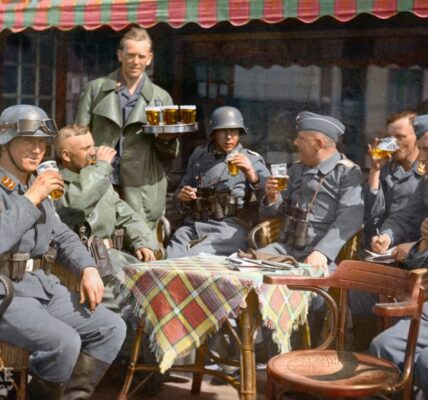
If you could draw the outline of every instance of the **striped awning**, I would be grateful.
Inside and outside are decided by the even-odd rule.
[[[234,25],[242,25],[256,19],[271,23],[277,23],[286,18],[296,18],[307,23],[312,22],[323,16],[331,16],[340,21],[347,21],[362,13],[368,13],[381,18],[389,18],[400,12],[411,12],[420,17],[428,17],[428,0],[139,0],[0,0],[0,30],[9,29],[14,32],[30,28],[41,30],[53,27],[63,30],[68,30],[78,26],[91,30],[104,26],[109,26],[115,30],[120,30],[131,24],[138,24],[147,28],[163,21],[174,27],[180,27],[189,22],[193,22],[207,28],[221,21],[228,21]]]

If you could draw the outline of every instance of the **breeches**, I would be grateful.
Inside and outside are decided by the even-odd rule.
[[[59,284],[53,295],[48,301],[28,297],[15,297],[3,316],[0,320],[0,340],[24,348],[30,352],[30,371],[43,379],[53,382],[64,382],[68,380],[81,350],[96,358],[109,364],[114,360],[123,342],[126,332],[126,326],[122,319],[100,304],[93,313],[84,305],[79,305],[79,293],[71,292]]]

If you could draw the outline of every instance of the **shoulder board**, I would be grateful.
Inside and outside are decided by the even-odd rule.
[[[354,162],[346,158],[340,160],[336,163],[339,165],[343,165],[348,168],[351,168],[356,165]]]
[[[246,149],[249,154],[256,156],[260,156],[260,154],[254,151],[247,149]]]
[[[2,186],[9,191],[13,191],[16,187],[16,182],[8,176],[5,175],[5,176],[0,177],[0,185]]]

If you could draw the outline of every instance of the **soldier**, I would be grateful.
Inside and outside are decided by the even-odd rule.
[[[372,236],[372,250],[383,254],[390,247],[396,245],[392,253],[402,268],[412,269],[425,266],[428,259],[428,182],[425,176],[419,183],[414,194],[406,206],[386,220],[380,230],[380,235]],[[376,337],[370,345],[369,351],[373,354],[386,358],[401,366],[404,358],[408,328],[408,321],[402,320]],[[428,396],[428,385],[426,379],[428,372],[428,302],[424,305],[415,358],[415,382],[423,391]],[[428,163],[428,115],[416,116],[413,122],[414,130],[418,139],[417,144],[420,154],[420,159],[424,164]],[[358,307],[357,311],[371,315],[372,306],[379,300],[372,296],[354,295],[355,307]],[[408,238],[421,237],[421,233],[423,237],[415,243],[407,243]]]
[[[368,181],[364,186],[364,202],[365,206],[364,235],[367,242],[366,247],[370,244],[371,237],[375,235],[377,230],[388,217],[396,212],[406,205],[408,201],[413,194],[424,171],[419,168],[420,164],[418,160],[419,151],[416,145],[416,136],[411,121],[417,114],[412,111],[407,110],[402,112],[391,115],[388,119],[387,124],[387,135],[396,138],[399,148],[393,155],[391,160],[387,158],[379,159],[373,159],[371,156],[371,164]]]
[[[51,141],[57,130],[55,123],[38,106],[18,105],[5,109],[0,116],[0,236],[1,272],[6,274],[14,281],[15,295],[11,304],[0,320],[0,340],[27,349],[30,354],[30,371],[32,375],[30,393],[33,399],[88,399],[92,394],[96,386],[116,356],[124,340],[126,330],[124,322],[117,316],[99,304],[103,294],[103,284],[93,260],[76,235],[60,221],[49,198],[49,193],[55,190],[63,190],[64,183],[58,171],[48,170],[34,178],[33,174],[45,155],[47,143]],[[56,245],[58,262],[71,269],[80,277],[80,294],[70,292],[60,284],[56,277],[40,266],[42,257],[48,250],[50,243]]]
[[[380,235],[372,237],[372,250],[383,253],[391,246],[407,241],[408,237],[414,236],[419,232],[420,239],[406,251],[401,251],[398,245],[393,253],[398,261],[399,259],[403,268],[412,269],[427,266],[428,254],[428,182],[426,175],[420,182],[414,195],[410,200],[406,207],[387,219],[380,229]],[[393,326],[380,334],[371,342],[369,352],[387,359],[402,367],[406,348],[406,340],[409,327],[409,321],[401,320]],[[428,397],[428,302],[424,303],[415,357],[415,384],[421,388],[425,396]],[[415,117],[413,124],[418,140],[417,144],[420,152],[420,159],[428,166],[428,114]]]
[[[297,124],[296,128],[298,136],[294,142],[299,152],[299,161],[290,168],[288,189],[281,193],[278,190],[278,181],[273,177],[268,178],[265,188],[265,195],[260,207],[261,216],[268,218],[280,216],[285,216],[284,228],[279,242],[275,242],[260,250],[262,252],[285,254],[294,256],[298,260],[316,266],[326,267],[334,262],[342,246],[362,227],[363,217],[363,204],[361,186],[362,175],[359,167],[336,150],[336,145],[339,139],[344,133],[344,125],[337,119],[305,111],[300,113],[296,119]]]
[[[54,204],[62,221],[66,223],[71,229],[82,234],[82,227],[87,238],[91,235],[103,238],[107,248],[114,267],[123,266],[140,261],[151,261],[155,260],[154,252],[158,250],[158,245],[152,233],[139,214],[134,211],[127,203],[121,200],[113,188],[109,178],[113,168],[111,163],[116,153],[114,149],[108,146],[100,146],[96,153],[93,139],[88,127],[76,125],[69,125],[60,130],[55,140],[55,150],[63,165],[60,171],[65,184],[65,195]],[[135,254],[136,258],[119,250],[115,241],[115,232],[120,228],[124,228],[125,240]]]
[[[117,54],[121,67],[109,75],[90,82],[81,97],[75,120],[76,124],[87,125],[94,136],[96,145],[108,145],[118,150],[113,164],[114,168],[112,182],[120,191],[124,199],[135,211],[139,212],[151,230],[155,232],[157,224],[165,209],[167,182],[161,161],[173,159],[178,153],[178,141],[174,135],[160,135],[138,134],[142,123],[146,123],[145,106],[162,104],[167,105],[172,104],[171,96],[167,92],[151,82],[145,71],[152,61],[152,43],[146,29],[133,27],[122,37]]]
[[[238,248],[247,249],[247,234],[252,225],[250,219],[258,211],[246,209],[248,200],[253,192],[260,193],[261,181],[269,175],[263,159],[259,154],[245,148],[239,143],[240,135],[247,133],[241,113],[234,107],[225,106],[215,109],[211,116],[208,129],[209,140],[208,144],[196,148],[189,160],[186,173],[176,193],[176,198],[180,211],[186,215],[185,222],[173,235],[167,249],[167,257],[172,258],[207,252],[212,254],[227,255],[235,252]],[[234,149],[236,153],[231,160],[231,164],[237,168],[235,177],[229,174],[226,158]]]

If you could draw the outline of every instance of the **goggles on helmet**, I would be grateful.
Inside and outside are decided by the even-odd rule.
[[[17,130],[18,135],[27,134],[31,135],[35,133],[35,132],[40,129],[45,133],[53,135],[57,133],[58,131],[57,125],[53,119],[36,120],[26,119],[20,119],[14,122],[0,125],[0,130],[9,128],[13,128]]]

